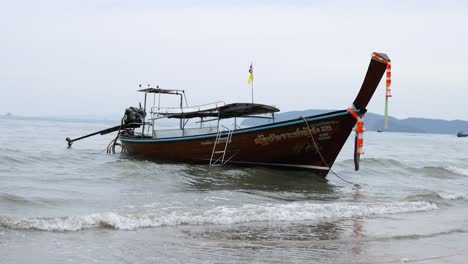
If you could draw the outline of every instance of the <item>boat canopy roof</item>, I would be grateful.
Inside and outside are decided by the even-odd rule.
[[[157,113],[168,118],[177,118],[181,119],[198,118],[213,117],[221,119],[231,118],[238,117],[247,117],[255,115],[266,114],[270,114],[281,111],[279,109],[273,106],[266,105],[262,104],[248,103],[233,103],[217,107],[194,111],[171,113],[166,112],[162,113],[162,112]]]
[[[175,94],[184,93],[184,90],[170,89],[162,89],[158,87],[159,88],[146,88],[138,90],[140,92],[149,93],[153,93],[170,94]]]

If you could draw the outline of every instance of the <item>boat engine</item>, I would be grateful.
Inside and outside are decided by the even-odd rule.
[[[123,120],[124,124],[137,123],[143,123],[146,115],[146,112],[140,107],[141,108],[134,107],[130,107],[125,110],[125,114]]]

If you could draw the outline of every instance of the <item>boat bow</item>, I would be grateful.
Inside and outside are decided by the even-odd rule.
[[[364,111],[378,86],[387,68],[387,64],[390,62],[390,58],[386,54],[374,52],[373,54],[366,74],[360,90],[358,94],[353,103],[357,110]]]

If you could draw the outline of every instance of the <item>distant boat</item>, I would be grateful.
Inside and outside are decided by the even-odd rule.
[[[377,132],[381,133],[382,132],[384,131],[382,130],[377,130]]]
[[[457,136],[458,137],[468,137],[468,133],[463,133],[462,131],[458,133]]]

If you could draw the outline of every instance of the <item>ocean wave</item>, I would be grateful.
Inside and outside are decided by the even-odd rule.
[[[406,164],[401,161],[393,159],[369,158],[363,158],[361,161],[362,166],[368,170],[385,168],[386,171],[389,168],[405,170],[411,173],[421,173],[426,175],[437,176],[468,176],[468,169],[458,166],[416,166],[413,164]],[[347,167],[353,165],[354,161],[351,159],[347,159],[334,163],[339,167]]]
[[[18,156],[16,158],[15,156],[2,154],[1,156],[0,154],[0,165],[17,165],[15,164],[24,165],[29,163],[29,162],[23,158]]]
[[[32,203],[31,201],[24,197],[19,196],[6,193],[0,193],[0,203],[4,203],[11,204],[9,203],[20,204],[27,204]]]
[[[437,202],[441,202],[444,200],[464,200],[468,199],[468,194],[466,193],[457,192],[453,191],[433,191],[435,192],[422,193],[409,196],[407,198],[408,201],[418,201]]]
[[[108,228],[130,230],[152,227],[182,225],[196,225],[211,224],[224,225],[254,222],[302,221],[357,217],[426,211],[438,209],[436,204],[427,202],[418,201],[414,202],[378,203],[359,204],[355,203],[341,203],[319,204],[297,202],[293,203],[283,204],[245,205],[241,207],[231,207],[219,206],[212,209],[203,211],[169,212],[162,210],[158,213],[150,212],[135,214],[127,214],[110,212],[93,214],[84,216],[74,216],[54,218],[43,217],[20,219],[4,216],[0,216],[0,227],[12,229],[25,229],[49,231],[75,231],[96,228]]]
[[[438,232],[425,234],[416,234],[400,235],[387,237],[377,238],[376,240],[380,241],[391,240],[414,240],[426,238],[430,238],[454,234],[463,234],[468,232],[468,230],[464,229],[448,229],[450,230]]]
[[[468,176],[468,169],[464,168],[461,168],[453,166],[449,166],[445,168],[447,170],[453,173],[463,176]]]
[[[437,178],[442,178],[444,179],[448,177],[452,178],[456,178],[460,176],[468,176],[468,170],[452,166],[427,166],[423,167],[412,167],[408,169],[412,173],[420,174],[429,176]]]
[[[68,200],[58,198],[30,197],[16,195],[12,194],[4,193],[0,193],[0,205],[11,206],[19,205],[24,206],[42,206],[55,205],[66,202]],[[0,226],[1,228],[1,223]]]
[[[441,198],[447,200],[464,200],[468,198],[468,195],[463,193],[455,192],[438,192],[437,195]]]
[[[380,166],[389,167],[396,167],[405,168],[409,167],[402,162],[398,160],[385,158],[362,158],[361,160],[362,164],[364,164],[369,167],[375,166],[380,167]],[[352,159],[346,159],[344,160],[334,163],[339,165],[341,164],[344,165],[354,165],[354,160]]]
[[[0,153],[23,153],[23,151],[19,149],[15,148],[4,147],[0,147]]]
[[[14,165],[18,165],[22,166],[24,165],[41,164],[47,162],[55,162],[59,160],[60,160],[58,156],[56,157],[51,157],[47,155],[39,154],[25,153],[21,154],[17,154],[15,153],[14,155],[10,154],[0,154],[0,165],[4,164],[7,165],[13,166]]]
[[[30,166],[41,166],[45,167],[57,164],[76,164],[82,161],[89,162],[90,156],[94,153],[86,153],[85,155],[81,155],[65,156],[61,153],[57,153],[42,151],[44,152],[39,152],[33,151],[35,152],[6,153],[0,154],[0,165],[17,166],[22,166],[19,168],[30,168]]]

